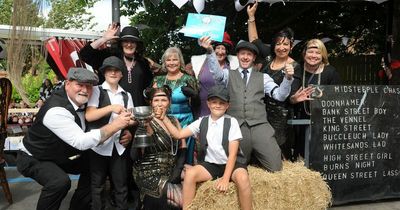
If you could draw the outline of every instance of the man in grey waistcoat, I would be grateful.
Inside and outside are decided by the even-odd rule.
[[[210,43],[209,37],[201,37],[198,43],[207,50],[207,59],[209,59],[209,68],[212,75],[217,84],[223,84],[227,86],[231,100],[230,101],[230,106],[227,113],[237,119],[239,123],[243,137],[240,146],[245,155],[248,163],[253,152],[253,154],[259,161],[263,167],[270,171],[278,171],[282,169],[281,151],[276,141],[274,134],[274,130],[267,120],[265,106],[263,98],[266,94],[279,101],[283,101],[289,96],[293,79],[294,69],[289,67],[285,69],[285,78],[279,87],[269,75],[254,70],[253,65],[258,53],[257,47],[252,43],[245,41],[239,42],[235,49],[239,62],[239,68],[234,70],[221,69],[218,63],[215,53]]]

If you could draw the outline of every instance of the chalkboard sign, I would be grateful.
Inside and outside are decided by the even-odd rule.
[[[320,86],[321,93],[311,103],[311,137],[309,149],[309,167],[320,172],[331,188],[333,199],[333,204],[341,204],[356,201],[375,200],[400,197],[400,86]]]

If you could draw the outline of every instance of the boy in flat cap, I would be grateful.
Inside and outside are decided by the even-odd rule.
[[[90,166],[92,187],[92,210],[104,209],[105,205],[101,196],[103,187],[108,174],[114,187],[115,204],[117,209],[127,209],[127,202],[128,190],[127,186],[128,164],[127,162],[129,158],[126,147],[130,141],[120,141],[120,135],[122,131],[118,131],[101,145],[96,146],[89,151]],[[88,122],[89,130],[98,128],[112,122],[121,113],[133,108],[132,96],[118,84],[122,77],[122,73],[126,68],[122,60],[115,56],[112,56],[105,59],[99,70],[105,76],[105,82],[93,89],[93,94],[89,100],[86,112],[85,117]],[[126,130],[124,132],[130,132]]]
[[[178,130],[163,113],[155,116],[163,120],[163,122],[174,138],[179,139],[185,138],[194,135],[199,135],[200,139],[198,158],[199,164],[186,169],[183,184],[183,210],[188,208],[195,196],[196,184],[199,183],[219,178],[215,187],[220,191],[224,192],[228,190],[229,181],[231,180],[237,185],[240,205],[242,210],[250,210],[252,207],[252,201],[251,188],[245,158],[239,146],[242,136],[238,122],[235,118],[225,114],[229,106],[229,96],[228,91],[225,86],[219,85],[215,85],[209,90],[207,104],[210,110],[211,114],[208,116],[200,118],[189,125],[185,128]]]
[[[98,129],[94,129],[89,132],[85,132],[86,127],[84,117],[85,105],[92,94],[93,85],[97,84],[99,78],[92,72],[83,68],[71,68],[68,73],[66,82],[64,87],[54,92],[45,104],[39,111],[35,120],[25,136],[19,146],[20,150],[17,159],[17,168],[20,173],[25,176],[33,179],[43,186],[42,191],[37,204],[37,209],[59,209],[61,202],[67,194],[71,186],[71,181],[68,174],[80,174],[77,188],[71,200],[70,209],[89,209],[91,200],[90,185],[90,178],[87,155],[84,151],[104,143],[107,139],[115,133],[133,123],[130,117],[130,113],[121,113],[113,122]],[[122,138],[131,138],[131,136],[125,136]]]
[[[289,96],[294,72],[293,68],[285,68],[285,76],[281,84],[277,85],[269,75],[258,72],[253,68],[256,57],[259,52],[257,47],[252,43],[245,41],[240,41],[236,47],[236,51],[239,62],[239,68],[234,70],[220,70],[217,59],[212,47],[210,37],[203,37],[199,39],[200,45],[207,50],[208,56],[210,60],[210,71],[217,84],[222,84],[227,86],[229,94],[231,98],[231,104],[227,113],[237,118],[243,135],[243,140],[241,144],[245,157],[249,162],[252,152],[259,161],[263,167],[270,171],[278,171],[282,169],[281,152],[274,135],[274,130],[267,120],[264,100],[265,94],[272,98],[279,101],[283,101]]]

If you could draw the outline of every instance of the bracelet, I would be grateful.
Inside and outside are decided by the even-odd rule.
[[[255,19],[248,19],[248,23],[256,22],[255,21]]]

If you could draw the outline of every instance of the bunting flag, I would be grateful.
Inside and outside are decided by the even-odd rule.
[[[195,9],[197,13],[200,13],[204,10],[205,0],[193,0],[193,4]]]
[[[190,0],[171,0],[179,9]]]
[[[296,2],[341,2],[337,0],[258,0],[258,2],[265,2],[270,4],[271,5],[275,3],[282,2],[285,6],[285,3]],[[204,10],[205,0],[192,0],[193,4],[194,7],[197,13],[201,13]],[[240,2],[240,0],[234,0],[235,9],[239,12],[240,11],[247,6],[247,5],[255,2],[255,0],[247,0],[247,1],[243,6]],[[171,0],[179,9],[188,2],[190,1],[188,0]],[[380,4],[389,0],[364,0],[367,1],[374,2]],[[156,6],[162,1],[160,0],[150,0],[151,3],[155,6]],[[363,0],[358,0],[361,1]]]

